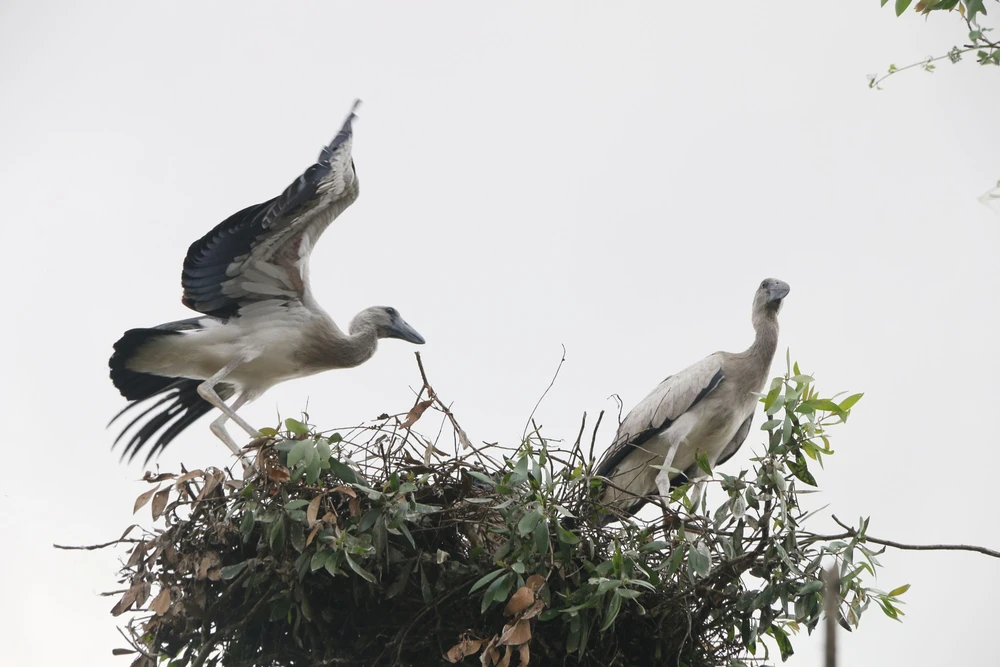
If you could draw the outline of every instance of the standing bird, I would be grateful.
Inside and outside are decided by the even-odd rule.
[[[614,442],[597,467],[596,474],[607,478],[614,486],[605,486],[601,496],[602,503],[633,515],[645,504],[647,495],[657,492],[668,503],[671,484],[678,484],[682,475],[689,480],[704,476],[696,461],[700,453],[705,455],[711,468],[726,461],[734,455],[748,435],[757,401],[756,394],[764,388],[778,341],[778,311],[790,289],[787,283],[770,277],[762,282],[754,295],[752,321],[756,336],[753,344],[743,353],[716,352],[675,375],[669,376],[627,414],[619,428]],[[696,502],[701,492],[700,484],[695,491]],[[662,462],[662,471],[650,466]],[[681,471],[671,476],[670,468]]]
[[[426,341],[392,307],[372,306],[355,316],[345,334],[314,299],[308,285],[309,254],[326,227],[358,197],[359,187],[351,151],[356,102],[342,128],[313,164],[277,197],[237,212],[190,246],[182,270],[183,304],[200,313],[199,317],[126,332],[116,343],[109,363],[111,380],[129,403],[113,420],[147,399],[158,399],[124,428],[115,443],[144,418],[149,417],[131,436],[123,450],[130,460],[148,445],[147,461],[166,447],[182,430],[215,407],[223,413],[211,425],[211,431],[239,456],[240,450],[224,426],[230,418],[253,438],[260,434],[235,411],[277,383],[333,369],[356,367],[374,355],[379,338],[397,338],[420,345]],[[231,406],[224,402],[235,395]]]

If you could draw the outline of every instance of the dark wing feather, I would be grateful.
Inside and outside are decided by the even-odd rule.
[[[677,419],[719,386],[724,378],[721,362],[714,354],[682,371],[667,378],[629,412],[620,426],[613,444],[607,451],[596,469],[596,474],[609,477],[623,460],[636,448],[667,428]]]
[[[326,226],[355,200],[358,193],[357,180],[351,155],[352,123],[355,116],[353,109],[342,128],[330,144],[321,151],[319,159],[278,196],[263,203],[248,207],[231,216],[190,246],[182,271],[183,303],[194,310],[217,317],[226,318],[236,315],[242,303],[266,299],[301,299],[305,291],[305,260],[312,245]],[[303,245],[304,235],[309,237]]]

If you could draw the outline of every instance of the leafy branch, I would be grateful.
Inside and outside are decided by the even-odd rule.
[[[919,0],[914,7],[915,11],[925,16],[935,12],[956,12],[965,24],[967,31],[967,40],[964,44],[956,45],[946,53],[930,57],[903,67],[889,66],[885,74],[879,75],[869,75],[869,88],[881,89],[881,85],[889,76],[918,67],[928,72],[932,72],[937,68],[934,63],[946,59],[953,64],[960,62],[965,54],[975,51],[977,64],[1000,66],[1000,41],[989,39],[986,35],[994,29],[981,24],[981,17],[987,15],[985,0]],[[912,0],[894,0],[896,16],[900,16],[911,6]],[[890,0],[880,0],[882,6],[886,5]]]

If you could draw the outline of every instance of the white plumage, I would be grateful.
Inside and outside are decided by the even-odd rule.
[[[210,427],[236,454],[240,450],[223,425],[231,419],[253,437],[258,432],[235,412],[278,382],[337,368],[355,367],[374,355],[379,338],[393,337],[421,345],[425,340],[391,307],[374,306],[361,312],[352,320],[346,335],[312,297],[308,281],[308,261],[313,245],[328,225],[356,199],[360,190],[351,152],[353,109],[340,131],[312,165],[279,196],[234,214],[190,247],[182,271],[183,303],[202,316],[145,329],[128,330],[117,343],[109,364],[113,383],[131,403],[114,419],[149,398],[157,401],[127,425],[117,441],[137,425],[124,450],[130,458],[149,444],[147,459],[161,450],[188,425],[215,407],[223,413]],[[224,402],[235,395],[231,406]]]

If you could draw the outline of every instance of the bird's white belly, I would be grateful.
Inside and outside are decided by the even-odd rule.
[[[705,404],[703,411],[698,410],[699,406],[683,415],[666,430],[663,436],[666,440],[664,451],[670,443],[679,442],[678,448],[671,467],[683,471],[695,465],[699,455],[704,454],[710,466],[714,466],[722,452],[735,435],[744,418],[736,416],[732,411]]]
[[[235,368],[224,380],[245,389],[249,388],[263,390],[284,380],[309,374],[303,369],[296,353],[301,348],[304,328],[301,321],[273,318],[256,318],[254,322],[233,320],[224,324],[211,324],[204,329],[155,339],[145,346],[133,361],[132,367],[136,370],[169,376],[209,379],[237,357],[246,357],[246,361]]]

